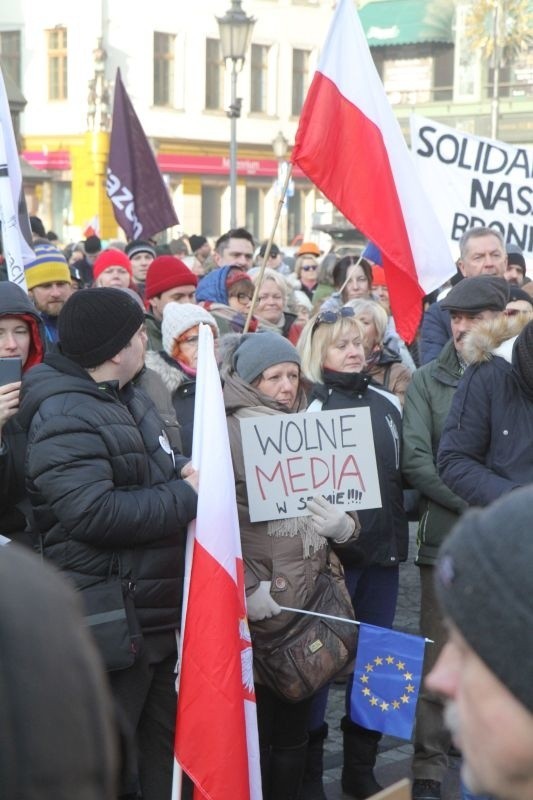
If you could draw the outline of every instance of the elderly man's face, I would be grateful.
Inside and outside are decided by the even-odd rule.
[[[465,337],[475,326],[481,322],[500,316],[502,312],[487,310],[476,312],[471,312],[451,310],[450,316],[452,335],[456,351],[461,354],[463,350]]]
[[[426,686],[430,691],[443,695],[446,701],[445,720],[463,756],[462,775],[471,792],[495,795],[502,800],[531,800],[533,796],[533,715],[509,691],[472,649],[456,628],[452,626],[449,640],[443,649],[433,669],[426,678]]]
[[[457,264],[464,277],[473,277],[481,275],[491,275],[503,277],[507,264],[507,255],[498,237],[489,233],[488,235],[475,237],[470,238],[466,244],[465,252]]]

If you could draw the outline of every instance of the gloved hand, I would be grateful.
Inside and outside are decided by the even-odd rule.
[[[258,588],[249,596],[246,599],[248,618],[251,621],[258,621],[275,616],[281,613],[281,608],[271,597],[270,593],[271,581],[261,581]]]
[[[312,521],[314,526],[315,532],[324,537],[332,539],[337,543],[342,543],[348,540],[354,532],[355,528],[355,520],[344,511],[338,508],[322,497],[319,496],[308,502],[307,507],[312,513]]]

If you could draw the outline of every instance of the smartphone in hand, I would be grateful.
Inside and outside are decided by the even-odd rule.
[[[20,357],[8,357],[6,358],[0,358],[0,386],[20,381],[22,374],[22,362]]]

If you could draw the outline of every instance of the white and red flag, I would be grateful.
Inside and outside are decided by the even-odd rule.
[[[199,353],[196,386],[192,463],[199,471],[199,493],[190,572],[182,632],[181,665],[178,695],[175,752],[177,762],[195,783],[195,799],[224,800],[258,800],[262,797],[251,643],[246,614],[244,576],[233,472],[221,384],[214,354],[213,337],[208,325],[200,325]]]
[[[398,332],[409,343],[414,337],[422,315],[422,297],[437,288],[455,273],[455,266],[443,231],[418,178],[408,149],[372,59],[362,26],[352,0],[339,0],[317,68],[303,107],[291,159],[342,213],[350,221],[380,249],[390,295],[392,311]]]

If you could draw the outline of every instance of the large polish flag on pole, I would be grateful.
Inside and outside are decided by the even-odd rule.
[[[210,326],[200,325],[198,367],[196,385],[192,463],[199,471],[199,489],[197,517],[193,530],[190,574],[185,586],[186,602],[182,635],[175,746],[175,756],[179,765],[195,784],[195,800],[262,800],[251,641],[246,614],[244,576],[233,472],[221,384],[214,354],[213,338]]]
[[[362,26],[352,0],[339,0],[317,68],[303,107],[291,159],[339,210],[380,249],[391,300],[391,308],[398,332],[408,343],[414,339],[422,314],[422,297],[437,288],[456,272],[447,240],[420,182],[399,125],[395,117],[372,59]]]

